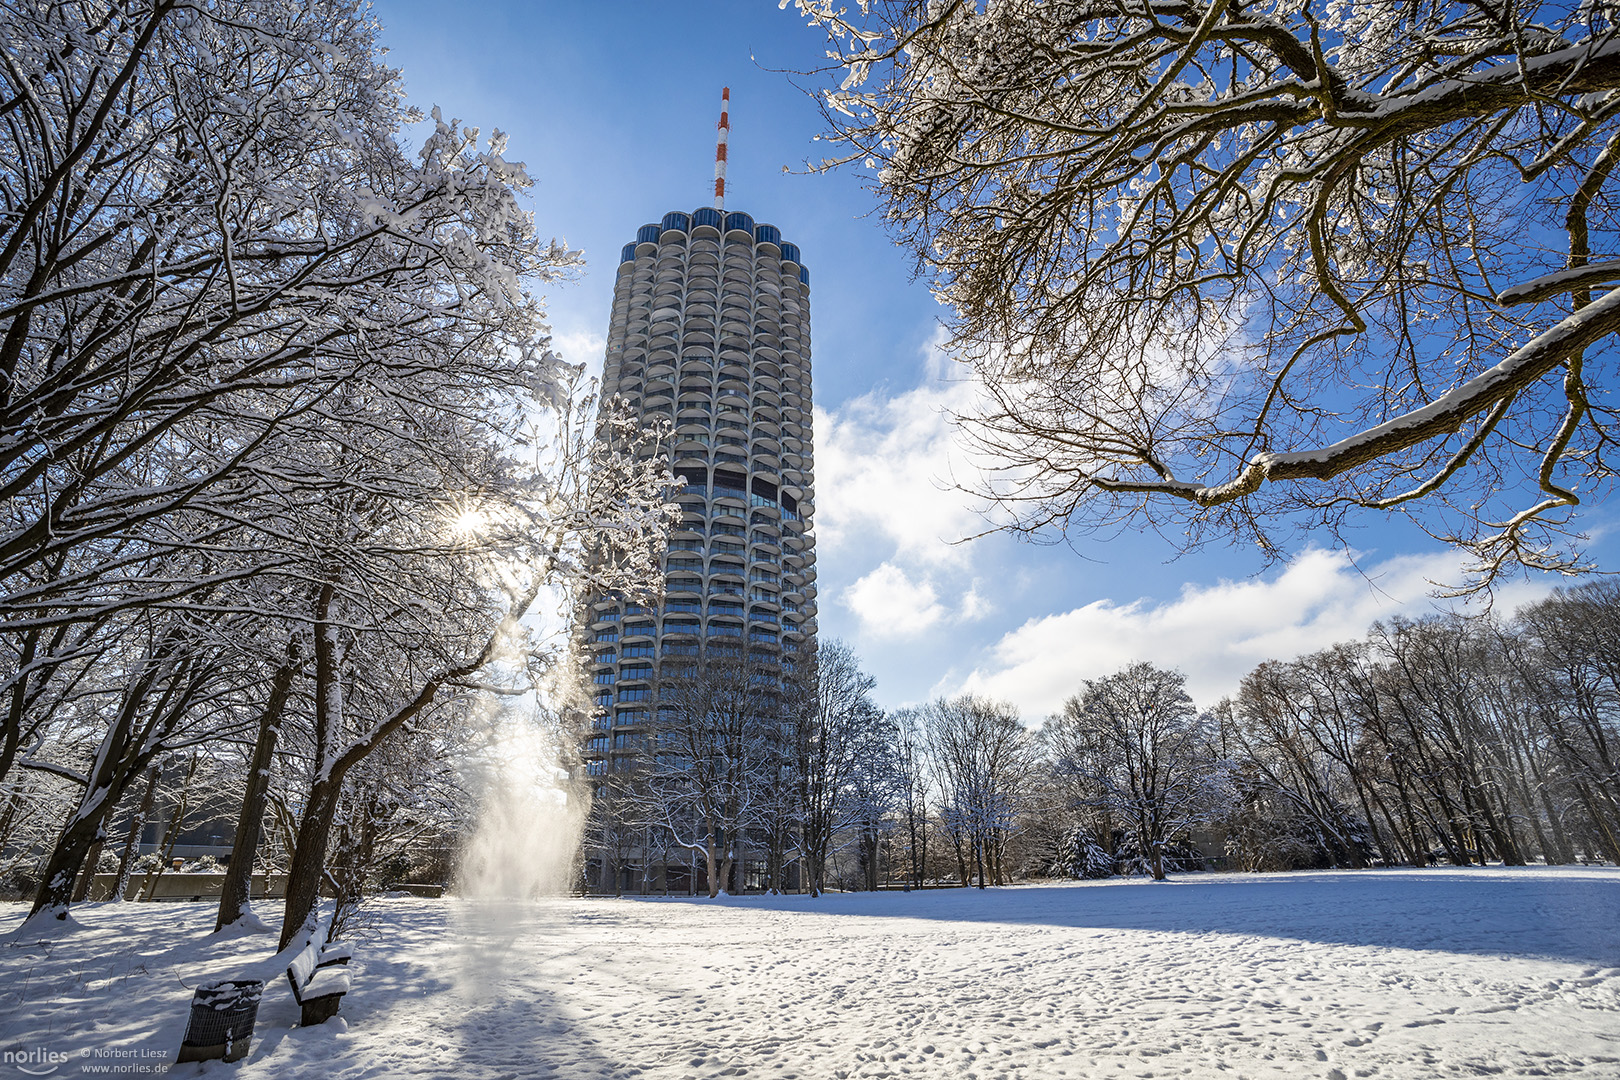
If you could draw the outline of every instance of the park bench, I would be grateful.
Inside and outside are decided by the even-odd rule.
[[[352,988],[352,975],[347,965],[352,953],[348,945],[323,941],[324,934],[318,932],[312,935],[310,943],[296,956],[287,970],[287,977],[295,999],[301,1007],[301,1026],[318,1025],[336,1015],[343,995]]]

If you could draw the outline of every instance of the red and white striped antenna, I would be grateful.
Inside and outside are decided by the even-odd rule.
[[[715,165],[714,205],[715,209],[723,209],[726,174],[729,127],[729,87],[724,87],[722,94],[722,105],[718,129],[718,136]]]

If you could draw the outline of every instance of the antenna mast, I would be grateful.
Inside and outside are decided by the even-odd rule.
[[[724,87],[722,94],[722,105],[719,123],[715,167],[714,208],[723,209],[725,186],[729,129],[729,87]]]

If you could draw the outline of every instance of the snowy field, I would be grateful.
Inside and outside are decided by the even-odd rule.
[[[971,891],[710,900],[558,900],[521,904],[385,899],[369,905],[369,925],[355,937],[357,981],[336,1022],[301,1030],[285,979],[268,988],[250,1058],[238,1065],[186,1066],[176,1074],[359,1078],[831,1077],[1408,1077],[1539,1076],[1620,1077],[1620,871],[1606,869],[1471,870],[1188,876],[1163,885],[1137,881]],[[274,943],[266,933],[210,939],[211,904],[150,904],[77,908],[77,925],[52,943],[18,934],[22,905],[0,906],[0,1049],[66,1054],[47,1076],[131,1075],[173,1060],[193,985],[261,962]],[[0,1078],[25,1073],[0,1063]]]

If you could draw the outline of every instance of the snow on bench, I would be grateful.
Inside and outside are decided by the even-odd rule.
[[[346,965],[353,954],[349,946],[335,943],[321,943],[322,934],[318,926],[308,945],[299,952],[287,969],[287,977],[295,998],[301,1007],[301,1025],[307,1026],[317,1025],[336,1015],[342,996],[352,988],[352,974]]]
[[[312,1002],[325,997],[333,996],[340,997],[351,989],[352,979],[350,971],[345,967],[329,967],[317,969],[305,986],[300,998],[301,1002]]]

